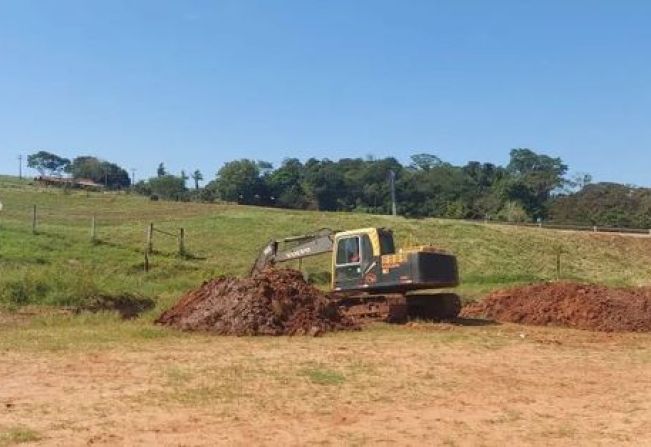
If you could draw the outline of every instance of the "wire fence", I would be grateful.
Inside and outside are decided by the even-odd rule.
[[[466,221],[477,223],[483,223],[489,225],[504,225],[555,230],[572,231],[600,233],[615,233],[623,235],[634,235],[651,236],[651,229],[631,228],[596,225],[559,223],[551,222],[540,222],[536,223],[526,222],[514,222],[490,220],[485,219],[483,220],[468,220]]]
[[[140,213],[133,214],[107,206],[100,206],[61,209],[52,203],[44,204],[13,203],[10,207],[5,206],[0,214],[0,224],[6,223],[24,232],[36,235],[42,234],[79,241],[87,240],[89,244],[105,245],[122,248],[141,255],[143,260],[143,271],[149,271],[152,256],[177,257],[201,259],[197,253],[191,254],[187,251],[186,242],[187,233],[182,218],[191,216],[176,215],[180,210],[170,210],[160,203],[160,209],[142,211],[142,204],[138,205]],[[504,225],[536,229],[616,234],[624,236],[651,237],[651,229],[632,228],[548,222],[512,222],[483,219],[463,221],[481,225]],[[445,219],[451,222],[460,222],[456,219]]]
[[[169,214],[168,210],[161,209],[159,213],[141,215],[135,218],[126,215],[123,210],[108,209],[102,206],[98,209],[69,209],[63,210],[51,204],[37,204],[32,205],[24,203],[18,206],[6,207],[0,214],[0,222],[6,218],[12,221],[22,221],[30,226],[32,233],[37,234],[44,226],[53,225],[63,225],[67,227],[86,227],[88,236],[91,242],[99,241],[98,226],[105,224],[103,230],[116,225],[142,225],[145,241],[142,246],[146,252],[150,254],[154,253],[153,242],[156,234],[176,241],[176,252],[180,255],[186,255],[185,239],[186,233],[185,228],[179,225],[179,220]],[[503,225],[528,228],[535,228],[553,230],[616,234],[651,237],[651,229],[643,228],[631,228],[600,225],[590,225],[582,223],[557,223],[552,221],[530,222],[513,222],[490,219],[466,219],[462,221],[476,224],[495,225]],[[460,221],[457,219],[443,219],[451,221]],[[101,237],[106,237],[105,230]]]
[[[151,255],[176,256],[186,257],[190,256],[186,248],[186,229],[174,220],[142,221],[142,219],[132,220],[125,216],[119,221],[115,213],[104,210],[94,213],[90,210],[79,210],[75,212],[63,211],[55,206],[41,205],[14,204],[11,208],[4,207],[0,216],[0,222],[35,236],[42,235],[54,236],[58,238],[73,238],[78,241],[86,238],[89,244],[108,245],[142,253],[144,272],[149,270],[150,259]],[[142,233],[138,232],[138,227],[142,228]]]

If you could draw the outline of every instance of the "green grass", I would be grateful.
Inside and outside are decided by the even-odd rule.
[[[98,350],[141,345],[145,343],[172,337],[177,338],[184,338],[187,334],[151,324],[151,318],[147,317],[140,319],[128,321],[121,321],[117,315],[110,313],[71,315],[60,315],[56,313],[32,317],[24,325],[8,324],[4,325],[0,324],[0,350],[12,351],[19,350],[53,352]]]
[[[23,426],[14,426],[16,427],[2,428],[0,426],[0,446],[2,447],[31,442],[35,442],[40,440],[41,436],[35,431]]]
[[[15,309],[30,305],[76,306],[99,293],[136,293],[157,299],[160,308],[170,305],[183,291],[219,274],[241,275],[246,272],[261,246],[270,238],[299,234],[321,228],[348,229],[370,226],[385,226],[393,229],[399,245],[429,243],[452,251],[458,255],[462,285],[458,291],[471,299],[496,288],[526,282],[555,279],[556,275],[556,250],[562,249],[562,274],[564,278],[618,285],[638,285],[651,276],[651,239],[620,236],[562,232],[533,228],[515,228],[436,219],[417,220],[375,215],[270,209],[244,206],[150,201],[142,197],[124,194],[67,192],[57,189],[42,189],[11,177],[0,177],[0,201],[4,206],[0,216],[0,306]],[[145,233],[148,222],[154,222],[156,228],[175,233],[182,226],[186,232],[186,246],[189,256],[177,256],[175,239],[156,232],[149,274],[143,271]],[[309,273],[318,274],[328,270],[329,258],[325,256],[307,260],[302,264]],[[90,223],[92,215],[96,217],[98,242],[90,242]],[[32,234],[31,217],[33,204],[37,206],[37,234]]]
[[[321,367],[313,367],[309,368],[306,368],[298,372],[301,375],[307,377],[310,381],[312,383],[320,385],[339,385],[344,383],[345,379],[344,375],[336,371],[327,368]]]

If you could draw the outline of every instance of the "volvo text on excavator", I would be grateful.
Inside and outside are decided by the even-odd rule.
[[[310,234],[270,241],[261,251],[251,269],[251,275],[277,263],[295,260],[331,252],[331,278],[332,296],[345,313],[355,318],[399,322],[411,317],[431,319],[449,319],[457,317],[461,306],[459,298],[455,293],[432,293],[427,290],[457,287],[459,280],[456,257],[451,253],[426,245],[404,248],[396,250],[392,231],[384,228],[365,228],[349,231],[336,232],[326,228]]]

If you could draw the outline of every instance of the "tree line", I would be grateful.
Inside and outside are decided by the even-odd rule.
[[[226,162],[211,180],[202,186],[204,176],[198,169],[188,175],[184,170],[177,174],[169,173],[162,162],[158,166],[156,176],[132,185],[132,191],[156,199],[211,202],[224,201],[242,204],[312,210],[390,214],[392,209],[391,184],[395,186],[397,213],[407,217],[434,217],[520,221],[552,220],[558,222],[598,225],[651,227],[651,190],[612,183],[594,183],[588,174],[568,176],[568,166],[559,158],[539,153],[527,148],[511,149],[508,165],[504,166],[474,161],[458,166],[444,161],[432,154],[414,154],[406,165],[393,158],[347,158],[336,160],[310,158],[304,162],[295,158],[287,158],[276,168],[269,162],[243,159]],[[74,176],[90,178],[113,189],[123,189],[131,184],[126,171],[115,164],[89,156],[78,157],[70,161],[52,154],[44,157],[42,151],[28,158],[31,167],[50,172],[67,172]]]
[[[79,156],[71,160],[47,151],[39,151],[33,154],[27,156],[27,166],[37,170],[41,176],[49,175],[47,176],[58,177],[65,173],[74,178],[81,179],[88,179],[109,189],[121,189],[128,188],[131,184],[131,180],[126,170],[115,164],[98,158],[93,156]]]

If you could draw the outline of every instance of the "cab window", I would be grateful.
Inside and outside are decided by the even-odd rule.
[[[393,237],[393,233],[383,231],[379,233],[380,249],[382,255],[389,254],[395,254],[395,249]]]
[[[360,261],[360,243],[358,235],[353,237],[345,238],[339,240],[337,248],[336,264],[341,265],[359,263]]]

